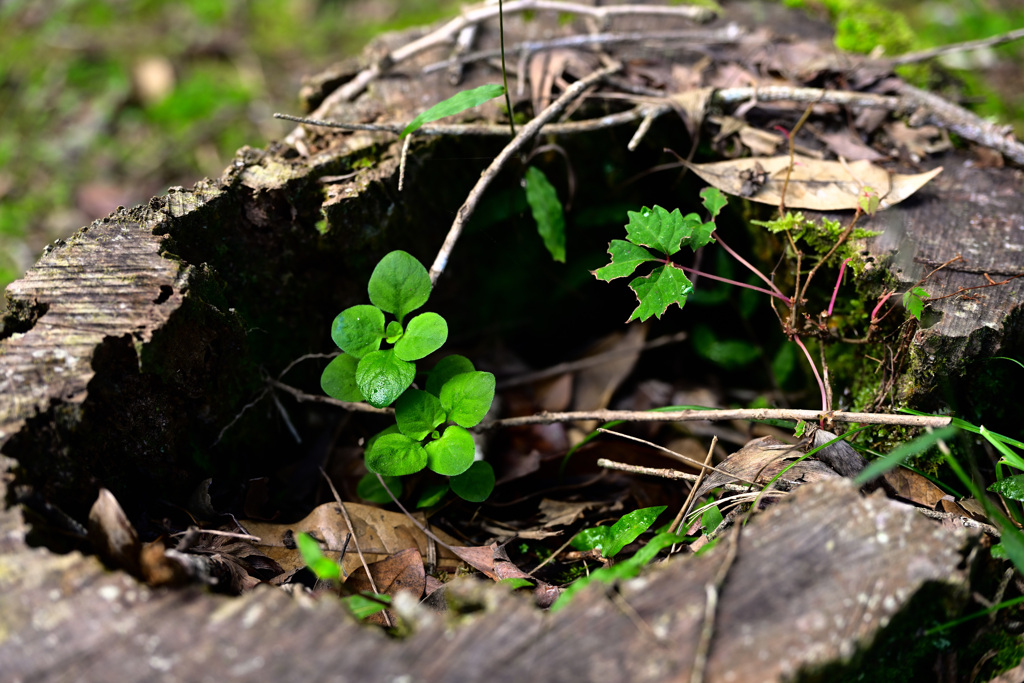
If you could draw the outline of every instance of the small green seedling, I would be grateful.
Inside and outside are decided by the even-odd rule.
[[[401,133],[400,138],[414,132],[425,124],[465,111],[504,94],[506,89],[500,84],[487,84],[474,89],[459,92],[418,115]]]
[[[629,222],[625,227],[628,241],[612,240],[609,246],[611,263],[592,272],[598,279],[606,281],[632,274],[637,267],[646,262],[662,263],[648,275],[634,278],[629,285],[637,295],[639,303],[627,322],[639,318],[642,322],[653,316],[660,318],[671,304],[677,304],[681,309],[694,286],[680,267],[670,261],[670,257],[686,245],[695,250],[714,241],[712,234],[715,229],[714,220],[726,203],[724,196],[715,188],[706,188],[700,192],[704,205],[711,214],[711,219],[704,223],[695,212],[683,217],[678,209],[671,212],[656,205],[653,209],[644,207],[640,212],[628,212]],[[658,252],[660,256],[653,255],[649,249]]]
[[[319,580],[328,580],[340,584],[344,571],[338,563],[324,555],[317,540],[305,533],[299,533],[296,537],[297,545],[304,562],[312,570]],[[391,601],[390,596],[366,592],[346,596],[342,601],[354,616],[361,620],[387,608]]]
[[[451,488],[460,496],[477,502],[486,499],[493,487],[495,476],[487,463],[474,463],[476,446],[469,430],[483,420],[494,398],[495,380],[491,373],[476,371],[470,360],[456,354],[441,359],[427,377],[424,390],[411,387],[416,374],[415,362],[440,349],[447,339],[447,324],[441,316],[430,311],[405,319],[428,301],[432,286],[427,270],[418,260],[402,250],[388,253],[374,269],[367,286],[371,305],[356,305],[341,312],[332,323],[331,336],[343,353],[329,363],[321,376],[321,387],[330,396],[343,401],[366,402],[381,409],[394,403],[396,424],[373,437],[366,446],[365,459],[367,470],[388,477],[399,477],[428,469],[451,478]],[[381,499],[388,494],[382,489],[372,492]]]
[[[925,303],[925,299],[929,298],[929,293],[920,286],[916,286],[903,294],[903,305],[914,318],[920,321]]]
[[[611,559],[625,547],[650,528],[658,517],[667,507],[664,506],[639,509],[625,515],[610,527],[606,526],[598,526],[581,530],[571,541],[572,547],[578,550],[585,551],[595,549],[599,550],[604,558]]]

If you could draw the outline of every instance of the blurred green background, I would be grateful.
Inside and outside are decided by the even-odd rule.
[[[0,289],[21,275],[36,259],[44,245],[110,213],[115,207],[139,204],[175,185],[191,186],[198,178],[218,176],[239,146],[259,146],[282,136],[290,127],[270,117],[274,111],[296,111],[301,78],[355,53],[380,31],[433,22],[458,10],[455,0],[83,0],[0,0]],[[897,3],[900,15],[865,0],[796,1],[811,11],[830,15],[843,29],[849,47],[864,49],[881,42],[893,52],[991,35],[1024,26],[1024,9],[1019,0],[937,0]],[[968,81],[982,113],[1008,121],[1024,120],[1024,88],[1019,69],[1024,56],[1019,44],[967,56],[958,76]]]

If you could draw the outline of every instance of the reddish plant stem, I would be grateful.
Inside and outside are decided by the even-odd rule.
[[[767,276],[766,276],[740,256],[733,250],[716,234],[715,238],[718,244],[724,248],[730,255],[764,282],[768,285],[771,290],[788,303],[790,301]]]
[[[672,265],[686,272],[695,274],[710,279],[727,283],[732,285],[757,291],[783,300],[788,306],[790,299],[783,294],[763,288],[722,277],[706,273],[702,271],[672,263]]]
[[[845,269],[851,258],[847,258],[842,262],[837,280],[830,302],[826,317],[831,317],[839,288],[840,288],[845,271]]]
[[[798,335],[793,334],[792,339],[803,351],[811,367],[820,389],[822,402],[822,410],[827,413],[830,409],[827,398],[827,394],[824,383],[814,362],[808,350]]]

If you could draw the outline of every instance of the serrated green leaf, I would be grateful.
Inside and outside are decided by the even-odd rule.
[[[418,360],[441,348],[447,339],[448,329],[447,324],[443,317],[436,313],[428,312],[416,316],[410,320],[404,335],[395,345],[395,353],[401,360],[412,361]]]
[[[531,166],[526,170],[525,179],[527,200],[540,235],[553,260],[564,263],[566,258],[565,222],[562,204],[559,200],[555,189],[541,170]]]
[[[700,195],[703,204],[710,214],[713,220],[727,204],[727,198],[720,192],[718,188],[712,187],[708,187],[701,190]]]
[[[380,309],[375,306],[367,305],[357,305],[344,310],[333,321],[331,332],[332,339],[340,349],[356,358],[361,358],[370,353],[379,349],[381,341],[384,337],[384,316]]]
[[[406,314],[420,307],[428,300],[432,286],[426,268],[414,257],[403,251],[393,251],[383,257],[374,270],[368,283],[368,291],[371,302],[380,309],[394,315],[401,323]]]
[[[645,262],[660,260],[652,256],[645,248],[623,240],[611,240],[608,251],[612,258],[611,263],[592,272],[597,279],[607,281],[632,274],[636,267]]]
[[[455,375],[442,386],[439,398],[447,414],[448,419],[463,427],[468,428],[475,426],[483,419],[490,407],[494,397],[495,387],[495,380],[492,373],[477,371]]]
[[[676,304],[682,309],[687,297],[693,290],[693,286],[682,270],[671,266],[662,266],[655,269],[650,275],[635,278],[629,285],[637,295],[639,305],[626,322],[639,318],[642,322],[653,316],[660,318],[671,304]]]
[[[358,388],[367,402],[376,407],[381,408],[388,406],[394,401],[411,385],[415,375],[415,365],[397,358],[392,348],[371,353],[361,359],[356,369],[355,377]]]
[[[401,133],[399,137],[404,137],[430,122],[465,111],[504,94],[504,86],[497,84],[487,84],[474,89],[462,91],[428,109],[417,116]]]
[[[681,242],[695,251],[700,248],[716,241],[711,236],[716,228],[715,222],[700,223],[698,220],[692,227],[692,233]]]
[[[380,436],[365,453],[365,463],[368,470],[382,475],[395,477],[409,475],[420,471],[426,466],[428,459],[427,452],[420,443],[401,433],[392,433]]]
[[[446,418],[446,413],[437,397],[424,391],[410,388],[401,395],[395,403],[395,416],[400,432],[415,440],[420,441],[427,437],[436,427],[444,422]]]
[[[679,251],[682,239],[690,235],[694,226],[690,221],[685,221],[678,208],[670,212],[656,205],[653,209],[645,207],[638,212],[627,212],[629,222],[625,227],[629,241],[636,245],[649,247],[669,256]],[[699,225],[700,219],[693,215]]]
[[[401,323],[395,321],[388,322],[385,333],[385,341],[390,344],[394,344],[402,338],[404,331]]]
[[[427,442],[424,446],[428,456],[427,466],[439,474],[450,476],[455,476],[463,473],[472,465],[475,453],[475,443],[471,433],[456,425],[449,425],[444,431],[439,439]]]
[[[1007,477],[994,483],[987,490],[997,493],[1005,498],[1020,501],[1024,501],[1024,474]]]
[[[403,485],[401,479],[394,477],[384,477],[384,486],[375,473],[368,473],[359,480],[356,491],[357,495],[363,500],[378,504],[387,504],[392,502],[392,498],[388,493],[389,489],[396,499],[402,497]]]
[[[456,375],[476,371],[470,359],[460,355],[450,355],[440,360],[429,374],[426,383],[426,390],[436,396],[440,396],[441,389],[446,382]]]
[[[340,401],[361,402],[365,400],[356,382],[355,375],[359,359],[347,354],[342,354],[333,359],[324,370],[321,377],[321,387],[327,395]]]
[[[475,461],[464,473],[450,478],[451,490],[466,501],[480,503],[488,498],[493,490],[495,482],[494,470],[489,463],[482,461]]]

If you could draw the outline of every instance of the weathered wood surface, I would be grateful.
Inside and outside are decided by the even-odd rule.
[[[8,681],[332,680],[491,681],[688,680],[704,621],[707,592],[727,555],[725,541],[713,552],[697,557],[678,557],[619,587],[615,598],[602,587],[585,590],[568,608],[551,615],[493,585],[458,594],[463,604],[481,604],[485,609],[454,618],[419,612],[413,636],[397,641],[353,622],[335,600],[296,600],[269,586],[236,599],[197,591],[153,591],[121,573],[105,572],[95,559],[73,554],[57,556],[21,545],[15,510],[2,512],[4,558],[0,578],[0,670]],[[931,663],[906,659],[906,633],[891,634],[884,629],[903,612],[912,623],[944,618],[967,600],[969,567],[962,562],[970,543],[965,533],[951,532],[904,505],[877,495],[862,497],[847,481],[837,480],[807,486],[755,518],[742,532],[739,547],[721,590],[707,667],[707,681],[784,681],[800,673],[808,680],[829,680],[864,657],[873,667],[902,665],[924,672]]]
[[[869,252],[895,279],[901,292],[913,286],[943,264],[959,256],[963,258],[933,273],[923,285],[932,298],[920,329],[915,334],[911,348],[914,359],[907,388],[911,394],[924,394],[935,388],[936,382],[961,373],[973,359],[1018,353],[1024,343],[1024,276],[998,286],[970,289],[1024,274],[1024,173],[1012,168],[980,169],[963,155],[954,154],[930,162],[931,166],[943,165],[945,170],[914,197],[893,209],[881,212],[871,219],[869,229],[883,231],[883,235],[865,242]]]
[[[261,388],[261,365],[272,373],[303,352],[328,349],[327,323],[339,309],[361,297],[370,266],[389,248],[404,248],[428,262],[479,168],[460,160],[488,155],[498,143],[416,141],[403,196],[397,192],[398,145],[389,133],[325,133],[312,130],[304,137],[308,158],[285,146],[242,151],[224,176],[95,223],[45,256],[8,294],[13,306],[0,342],[0,450],[4,472],[19,470],[20,481],[82,520],[100,485],[113,489],[130,512],[140,513],[153,498],[181,500],[203,474],[195,470],[195,453],[257,463],[279,456],[281,439],[258,417],[230,432],[228,446],[213,447],[221,430]],[[497,609],[449,632],[428,623],[401,644],[355,626],[329,601],[308,607],[270,589],[236,599],[197,592],[151,592],[122,574],[106,573],[94,559],[28,548],[18,507],[0,512],[0,673],[14,680],[118,680],[266,678],[364,680],[408,674],[425,679],[593,679],[668,680],[683,677],[691,665],[706,585],[722,554],[675,562],[623,588],[627,609],[594,591],[559,616],[541,614],[516,598],[487,593]],[[954,610],[963,600],[966,578],[958,567],[963,541],[893,502],[860,498],[848,489],[812,488],[759,518],[747,532],[725,586],[709,666],[709,679],[767,680],[842,659],[867,646],[882,625],[928,584],[950,599],[933,600]],[[1019,201],[1000,190],[987,202],[983,192],[962,198],[960,216],[945,201],[974,176],[957,176],[949,159],[942,190],[880,214],[894,228],[878,244],[896,246],[909,283],[914,256],[941,261],[951,255],[929,240],[933,222],[959,216],[961,225],[1002,206],[1005,222],[985,218],[987,229],[973,234],[971,268],[1006,268],[995,261],[1020,245]],[[450,85],[443,72],[421,78],[415,68],[449,56],[441,47],[405,65],[351,103],[337,104],[328,115],[346,121],[400,120],[459,89],[494,79],[472,71],[461,86]],[[950,355],[998,348],[987,330],[1018,333],[1017,297],[986,307],[979,333],[951,327],[967,308],[951,308],[944,321],[959,346],[943,348]],[[537,22],[510,22],[510,40],[575,31],[542,14]],[[593,133],[579,149],[607,153],[623,149],[633,130]],[[601,160],[575,158],[581,181],[602,191]],[[648,137],[657,141],[679,134],[681,123],[662,120]],[[676,54],[630,47],[617,55],[672,60]],[[1002,188],[1018,181],[1013,169],[983,171]],[[444,174],[424,163],[445,144]],[[920,346],[939,343],[937,333],[921,330]],[[663,642],[656,641],[630,616],[634,610]],[[319,178],[355,174],[325,187]],[[328,219],[324,235],[315,226],[322,215]],[[491,29],[481,47],[497,44]],[[721,55],[726,46],[701,48]],[[386,39],[394,47],[409,36]],[[912,218],[929,205],[928,217]]]

